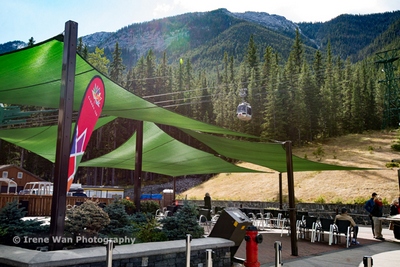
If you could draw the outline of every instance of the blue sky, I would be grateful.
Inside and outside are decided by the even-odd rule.
[[[27,42],[31,36],[38,43],[63,32],[66,21],[72,20],[78,23],[78,37],[101,31],[115,32],[125,26],[135,23],[192,12],[210,11],[220,8],[226,8],[232,12],[254,11],[280,15],[294,22],[306,22],[327,21],[341,14],[369,14],[400,10],[400,0],[338,0],[332,1],[314,0],[190,0],[2,0],[0,4],[0,44],[10,41],[19,40]]]

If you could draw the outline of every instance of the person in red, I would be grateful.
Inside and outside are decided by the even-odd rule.
[[[382,231],[382,222],[381,217],[383,217],[383,206],[382,199],[379,195],[375,197],[374,202],[375,203],[372,210],[371,214],[374,222],[374,227],[375,239],[382,240],[382,241],[386,239],[383,238]]]

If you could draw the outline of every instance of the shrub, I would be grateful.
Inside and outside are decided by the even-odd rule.
[[[141,212],[146,213],[148,213],[155,214],[156,212],[160,207],[159,203],[155,201],[141,201]]]
[[[194,238],[201,238],[204,234],[204,229],[199,225],[197,217],[198,217],[198,212],[195,205],[188,202],[189,201],[184,201],[183,207],[179,209],[177,213],[172,216],[164,218],[161,222],[163,225],[162,231],[163,231],[169,240],[174,240],[185,239],[187,234],[189,234]]]
[[[124,205],[122,200],[116,200],[108,205],[103,209],[107,213],[110,220],[110,223],[104,227],[101,231],[102,234],[112,237],[121,236],[119,237],[127,236],[131,236],[133,231],[133,226],[131,222],[130,216],[126,213],[126,206]]]
[[[325,154],[324,150],[323,150],[322,146],[318,146],[316,150],[313,153],[313,155],[321,160],[322,158]]]
[[[126,213],[129,215],[133,214],[135,212],[136,208],[134,202],[130,200],[126,199],[122,199],[121,198],[120,203],[124,205]]]
[[[398,142],[392,145],[391,146],[392,149],[396,151],[400,151],[400,145],[399,140]]]
[[[399,166],[399,162],[389,162],[385,164],[386,168],[398,168]]]
[[[160,224],[155,217],[151,216],[147,217],[146,218],[146,223],[137,224],[137,226],[139,230],[136,236],[136,239],[137,237],[139,243],[142,242],[149,242],[166,241],[167,237],[165,233],[160,229]]]
[[[98,203],[88,200],[81,205],[67,211],[66,215],[65,228],[65,232],[73,236],[75,241],[77,236],[92,237],[97,236],[100,230],[101,230],[111,222],[108,215],[103,209],[98,206]]]
[[[316,198],[314,202],[319,204],[323,204],[327,202],[326,201],[324,197],[322,196],[320,196]]]
[[[49,233],[49,225],[42,225],[42,222],[35,220],[22,220],[26,213],[23,209],[19,208],[19,205],[17,201],[12,202],[8,202],[0,211],[0,243],[8,245],[18,245],[22,247],[35,247],[39,245],[38,243],[34,244],[26,244],[22,242],[20,243],[14,243],[13,240],[14,237],[19,237],[22,241],[24,237],[48,237]]]
[[[358,197],[356,198],[352,201],[354,205],[355,204],[365,204],[367,200],[368,202],[369,198],[362,197]]]

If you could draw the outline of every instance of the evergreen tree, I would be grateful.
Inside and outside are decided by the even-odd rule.
[[[123,64],[121,54],[122,53],[119,47],[118,42],[116,42],[114,52],[113,50],[112,57],[112,61],[110,64],[110,71],[109,69],[110,78],[115,82],[121,85],[123,85],[123,71],[125,70],[125,66]]]
[[[105,57],[104,53],[104,49],[99,49],[101,48],[96,47],[94,53],[89,53],[88,58],[88,62],[93,66],[100,72],[104,74],[107,74],[108,72],[108,68],[109,60]]]
[[[29,47],[34,45],[35,41],[33,37],[31,37],[28,41],[27,47],[28,46]]]
[[[342,110],[341,115],[342,113],[340,120],[341,120],[340,124],[342,125],[343,133],[344,134],[351,132],[352,112],[353,85],[352,80],[352,73],[353,73],[351,64],[350,59],[346,59],[343,77],[341,84],[341,88],[343,96],[343,101],[341,107]]]
[[[84,45],[83,44],[82,37],[79,37],[78,40],[77,50],[76,51],[80,54],[82,54]]]
[[[156,90],[155,86],[156,82],[155,74],[156,72],[156,68],[155,57],[153,52],[151,48],[146,57],[146,67],[145,86],[145,96],[152,96],[156,94]]]
[[[316,86],[314,77],[313,77],[311,72],[307,63],[305,62],[302,69],[299,81],[299,89],[302,93],[303,97],[304,117],[302,128],[304,130],[304,134],[305,139],[309,141],[313,141],[318,136],[319,130],[318,125],[318,121],[320,110],[320,97],[319,88]]]

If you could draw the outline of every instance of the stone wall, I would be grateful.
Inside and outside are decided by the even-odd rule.
[[[106,267],[106,247],[95,247],[79,249],[42,252],[15,247],[0,245],[0,267],[56,267],[60,266],[73,267]],[[113,250],[112,261],[112,267],[140,267],[144,266],[153,267],[160,266],[177,267],[186,266],[186,240],[178,240],[176,241],[157,242],[115,246],[117,247]],[[191,266],[196,267],[206,266],[206,250],[210,248],[213,252],[213,266],[218,267],[230,267],[232,262],[231,257],[231,247],[235,246],[234,242],[226,239],[207,237],[208,238],[193,239],[191,243],[191,253],[190,262]]]

